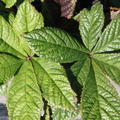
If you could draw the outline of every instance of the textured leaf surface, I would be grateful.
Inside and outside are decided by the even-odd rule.
[[[33,50],[34,50],[37,55],[43,57],[47,58],[47,59],[59,62],[69,62],[74,61],[78,59],[82,58],[82,57],[86,51],[83,47],[83,46],[78,43],[75,38],[72,37],[67,33],[61,30],[53,28],[49,28],[47,27],[39,30],[35,30],[30,33],[26,34],[25,37],[28,42]]]
[[[42,101],[40,90],[38,86],[36,77],[34,71],[34,70],[30,62],[28,61],[29,62],[25,62],[24,64],[21,68],[19,72],[19,74],[17,74],[12,82],[12,83],[10,87],[7,99],[7,105],[9,113],[9,119],[12,120],[39,120],[40,118],[40,113],[42,105],[43,104]]]
[[[72,71],[74,75],[77,79],[79,81],[80,85],[84,86],[84,84],[87,78],[89,72],[90,66],[90,59],[85,57],[85,59],[83,59],[75,63],[71,68]]]
[[[20,66],[23,62],[21,59],[16,58],[16,57],[4,54],[0,54],[0,85],[5,83],[13,77],[15,73],[19,68]]]
[[[68,19],[72,17],[75,7],[77,0],[53,0],[60,5],[61,9],[61,16],[68,18]]]
[[[36,11],[34,7],[27,1],[25,0],[20,6],[18,9],[18,11],[13,25],[15,30],[16,30],[18,34],[23,34],[21,33],[29,32],[35,29],[36,29],[40,28],[39,29],[44,26],[44,22],[42,14]]]
[[[53,120],[73,120],[77,114],[77,112],[72,112],[58,108],[52,108],[52,111],[53,115],[52,116]]]
[[[39,82],[39,84],[43,92],[43,97],[44,95],[45,99],[47,99],[50,105],[55,106],[61,108],[63,107],[69,110],[73,110],[74,108],[74,97],[75,95],[70,86],[69,82],[66,77],[66,74],[64,70],[59,64],[52,62],[50,62],[46,60],[41,60],[38,58],[36,58],[36,59],[32,61],[33,65],[35,69],[36,75]]]
[[[83,89],[82,100],[82,108],[83,116],[82,114],[83,119],[92,120],[90,119],[103,120],[119,120],[120,116],[120,98],[117,93],[116,91],[109,81],[109,80],[106,76],[98,66],[96,63],[93,63],[94,69],[91,64],[91,66],[89,74],[84,87]]]
[[[17,36],[16,33],[9,23],[1,16],[0,17],[0,24],[1,22],[0,27],[0,38],[5,41],[5,43],[12,47],[13,48],[17,51],[24,55],[28,55],[26,53],[26,51],[29,52],[29,49],[25,42],[24,43],[23,38]]]
[[[18,51],[11,46],[2,39],[0,39],[0,53],[8,53],[12,55],[17,56],[21,58],[24,58],[24,55],[23,55]]]
[[[112,51],[116,51],[120,49],[120,16],[119,16],[113,20],[112,21],[112,22],[107,26],[102,35],[97,43],[97,44],[93,51],[95,53],[105,52]]]
[[[96,54],[94,55],[94,59],[96,59],[96,61],[99,66],[103,71],[105,73],[106,73],[107,76],[111,78],[111,80],[113,80],[119,84],[120,84],[120,53],[109,53],[107,54]]]
[[[13,25],[15,17],[15,13],[13,12],[12,11],[9,15],[9,22],[11,26]]]
[[[100,37],[102,28],[104,24],[104,17],[103,10],[103,6],[98,2],[97,4],[93,5],[93,6],[89,12],[87,9],[82,10],[80,14],[80,23],[79,28],[81,35],[83,41],[86,47],[90,50],[92,50],[92,49],[95,45],[99,37]]]
[[[6,8],[9,8],[13,6],[16,2],[16,0],[1,0],[6,4]]]

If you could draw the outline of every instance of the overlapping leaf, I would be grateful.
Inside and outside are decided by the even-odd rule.
[[[18,75],[16,75],[9,89],[7,101],[7,105],[9,112],[9,119],[12,120],[30,120],[39,120],[40,118],[40,112],[43,105],[42,100],[42,99],[39,87],[37,83],[36,74],[35,76],[34,70],[30,61],[28,61],[24,63],[24,64],[21,68]]]
[[[81,45],[79,44],[75,38],[71,36],[67,33],[61,30],[53,28],[45,27],[47,28],[38,29],[40,30],[35,30],[25,35],[25,37],[28,42],[31,46],[31,47],[35,52],[38,55],[42,57],[44,57],[51,60],[59,62],[69,62],[77,60],[81,58],[82,58],[87,50]]]
[[[46,60],[43,60],[38,58],[34,58],[34,60],[32,60],[33,66],[35,70],[36,75],[39,83],[39,85],[43,92],[43,96],[47,99],[50,105],[70,110],[74,110],[75,108],[74,99],[75,95],[73,91],[71,89],[70,84],[66,77],[66,74],[64,70],[58,63],[50,62]]]
[[[16,33],[9,23],[1,16],[0,17],[0,24],[1,22],[0,27],[0,38],[5,41],[3,43],[5,42],[7,44],[12,48],[13,48],[17,51],[24,55],[26,55],[26,52],[24,51],[28,50],[28,47],[22,39],[23,38],[20,39],[16,34]]]
[[[16,30],[17,25],[13,27],[14,22],[14,18],[13,14],[10,14],[9,19],[9,24],[1,15],[0,18],[0,23],[1,21],[0,28],[0,85],[7,82],[9,80],[14,76],[14,80],[13,80],[11,85],[9,91],[7,99],[8,104],[7,105],[8,109],[9,117],[10,120],[16,120],[16,119],[20,120],[20,119],[24,120],[28,120],[28,119],[32,120],[36,120],[40,119],[40,113],[42,105],[43,105],[41,96],[40,89],[38,85],[36,76],[34,72],[34,70],[31,63],[28,61],[26,61],[30,59],[28,55],[31,55],[32,57],[32,53],[30,49],[24,40],[22,36],[20,36],[20,34],[28,31],[22,31],[18,33]],[[34,23],[32,28],[31,30],[35,29],[35,26],[37,29],[37,24],[40,28],[40,25],[35,23]],[[26,4],[26,6],[32,7],[29,2],[26,1],[22,4]],[[35,10],[33,11],[30,9],[29,9],[32,14],[37,14],[37,12]],[[42,24],[43,20],[44,19],[39,19],[41,20],[39,23],[41,22]],[[15,19],[19,17],[17,13],[17,17],[15,17]],[[26,16],[27,20],[28,18],[30,16]],[[29,26],[31,24],[27,24],[29,28]],[[19,9],[18,12],[20,11]]]
[[[7,104],[9,112],[10,120],[36,120],[40,119],[40,111],[42,107],[41,91],[43,97],[47,100],[49,105],[55,107],[53,117],[55,120],[62,119],[67,119],[71,118],[75,109],[75,103],[74,99],[75,95],[71,89],[70,84],[66,77],[66,74],[62,67],[57,63],[52,62],[39,58],[42,57],[47,58],[47,59],[59,62],[70,62],[77,61],[72,67],[73,74],[76,76],[80,84],[83,85],[83,90],[81,103],[82,119],[85,120],[89,120],[93,119],[98,120],[119,120],[120,116],[120,98],[117,93],[115,89],[111,83],[112,80],[120,84],[119,76],[120,74],[119,52],[120,48],[119,42],[120,34],[119,32],[120,28],[120,17],[118,17],[111,22],[106,28],[101,37],[100,36],[104,18],[103,13],[102,7],[100,3],[96,3],[89,12],[86,10],[81,11],[81,19],[80,24],[81,36],[86,47],[89,49],[90,53],[74,38],[65,32],[61,30],[53,28],[40,28],[43,26],[43,20],[41,15],[36,12],[29,2],[25,1],[19,8],[15,19],[15,23],[11,21],[10,24],[6,22],[4,18],[0,16],[0,23],[1,21],[0,30],[0,52],[2,53],[0,56],[0,67],[2,70],[0,73],[0,84],[2,84],[9,79],[14,75],[16,76],[10,87],[8,95],[8,104]],[[34,59],[27,45],[21,36],[19,35],[25,33],[23,32],[33,31],[24,36],[30,45],[30,46],[39,57]],[[31,23],[31,16],[34,12],[35,18]],[[41,29],[32,31],[32,30],[37,28]],[[24,65],[22,60],[20,58],[24,59]],[[19,53],[18,57],[14,56]],[[14,23],[13,27],[11,23]],[[18,75],[15,75],[16,71]],[[21,68],[19,67],[23,64]],[[18,67],[20,69],[18,72]],[[23,57],[26,56],[26,59]],[[72,111],[69,113],[68,111]]]

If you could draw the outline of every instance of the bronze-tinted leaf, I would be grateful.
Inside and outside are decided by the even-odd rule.
[[[77,0],[53,0],[61,6],[61,16],[68,18],[68,19],[72,17],[73,13],[76,3]]]

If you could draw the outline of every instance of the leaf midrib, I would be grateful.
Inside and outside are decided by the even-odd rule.
[[[33,61],[40,65],[40,67],[41,67],[48,76],[50,79],[54,84],[57,88],[67,101],[69,104],[69,106],[70,104],[72,108],[75,109],[75,108],[66,97],[62,92],[59,87],[58,87],[54,81],[47,72],[43,67],[43,66],[39,64],[40,63],[36,60],[32,59]],[[35,69],[33,63],[32,63],[34,71],[35,71]],[[31,60],[31,62],[32,62],[32,61]]]
[[[105,78],[109,81],[105,73],[96,62],[94,59],[93,61],[98,67],[100,71],[104,74]],[[109,105],[116,111],[116,113],[120,114],[115,108],[112,104],[111,106],[111,103],[110,103],[106,100]],[[100,95],[101,96],[99,93],[98,96]],[[115,95],[114,97],[116,98]],[[97,84],[97,86],[98,86],[98,85]],[[113,96],[113,95],[112,94],[112,96]],[[103,97],[103,96],[102,95],[102,97]],[[98,100],[99,102],[99,99]],[[100,108],[101,108],[101,107],[100,106]]]
[[[85,54],[87,53],[87,52],[77,49],[66,46],[64,46],[62,45],[49,42],[39,40],[30,38],[29,39],[38,41],[42,41],[40,42],[51,44],[55,46],[57,45],[57,46],[65,48],[75,50],[73,51],[81,52]],[[35,45],[35,44],[34,43],[34,45]],[[37,46],[37,45],[36,44],[36,46]]]

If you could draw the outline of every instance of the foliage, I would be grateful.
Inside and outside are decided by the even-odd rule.
[[[103,119],[108,120],[112,119],[113,120],[119,120],[120,116],[120,108],[119,110],[120,102],[120,97],[111,83],[111,81],[115,81],[116,83],[120,84],[119,76],[120,74],[119,70],[120,66],[119,61],[120,31],[120,15],[116,18],[107,26],[103,32],[102,31],[104,20],[103,9],[102,5],[98,2],[92,7],[90,11],[85,9],[80,12],[80,19],[79,26],[80,34],[84,43],[84,47],[73,38],[69,36],[64,32],[58,29],[45,27],[38,30],[35,30],[25,35],[25,37],[31,47],[38,56],[43,57],[50,60],[55,61],[62,63],[72,62],[73,61],[77,61],[71,68],[72,71],[77,78],[79,82],[83,87],[80,110],[81,110],[83,120],[88,120],[95,119],[99,120]]]
[[[103,7],[100,2],[98,2],[92,6],[91,10],[83,9],[79,14],[79,29],[83,44],[77,39],[68,33],[63,30],[57,28],[51,27],[44,27],[44,20],[42,14],[33,7],[30,2],[33,2],[33,0],[24,0],[19,6],[16,13],[10,12],[7,19],[1,15],[0,18],[0,87],[0,93],[9,80],[13,79],[9,87],[5,90],[3,90],[7,96],[7,105],[9,117],[9,120],[38,120],[42,119],[41,113],[43,109],[45,113],[44,115],[45,120],[53,119],[54,120],[73,120],[79,113],[83,120],[119,120],[120,116],[120,98],[116,90],[112,84],[114,82],[120,85],[119,77],[120,73],[119,54],[120,50],[119,46],[120,42],[120,16],[112,20],[110,24],[103,31],[104,23],[104,18]],[[6,1],[8,0],[3,0],[7,8],[11,7],[17,2],[16,0]],[[71,63],[73,64],[68,71],[59,63]],[[77,86],[82,87],[82,95],[80,90],[76,92]],[[73,85],[70,83],[74,83],[78,81],[77,85],[73,89]],[[80,97],[78,93],[81,95]]]

